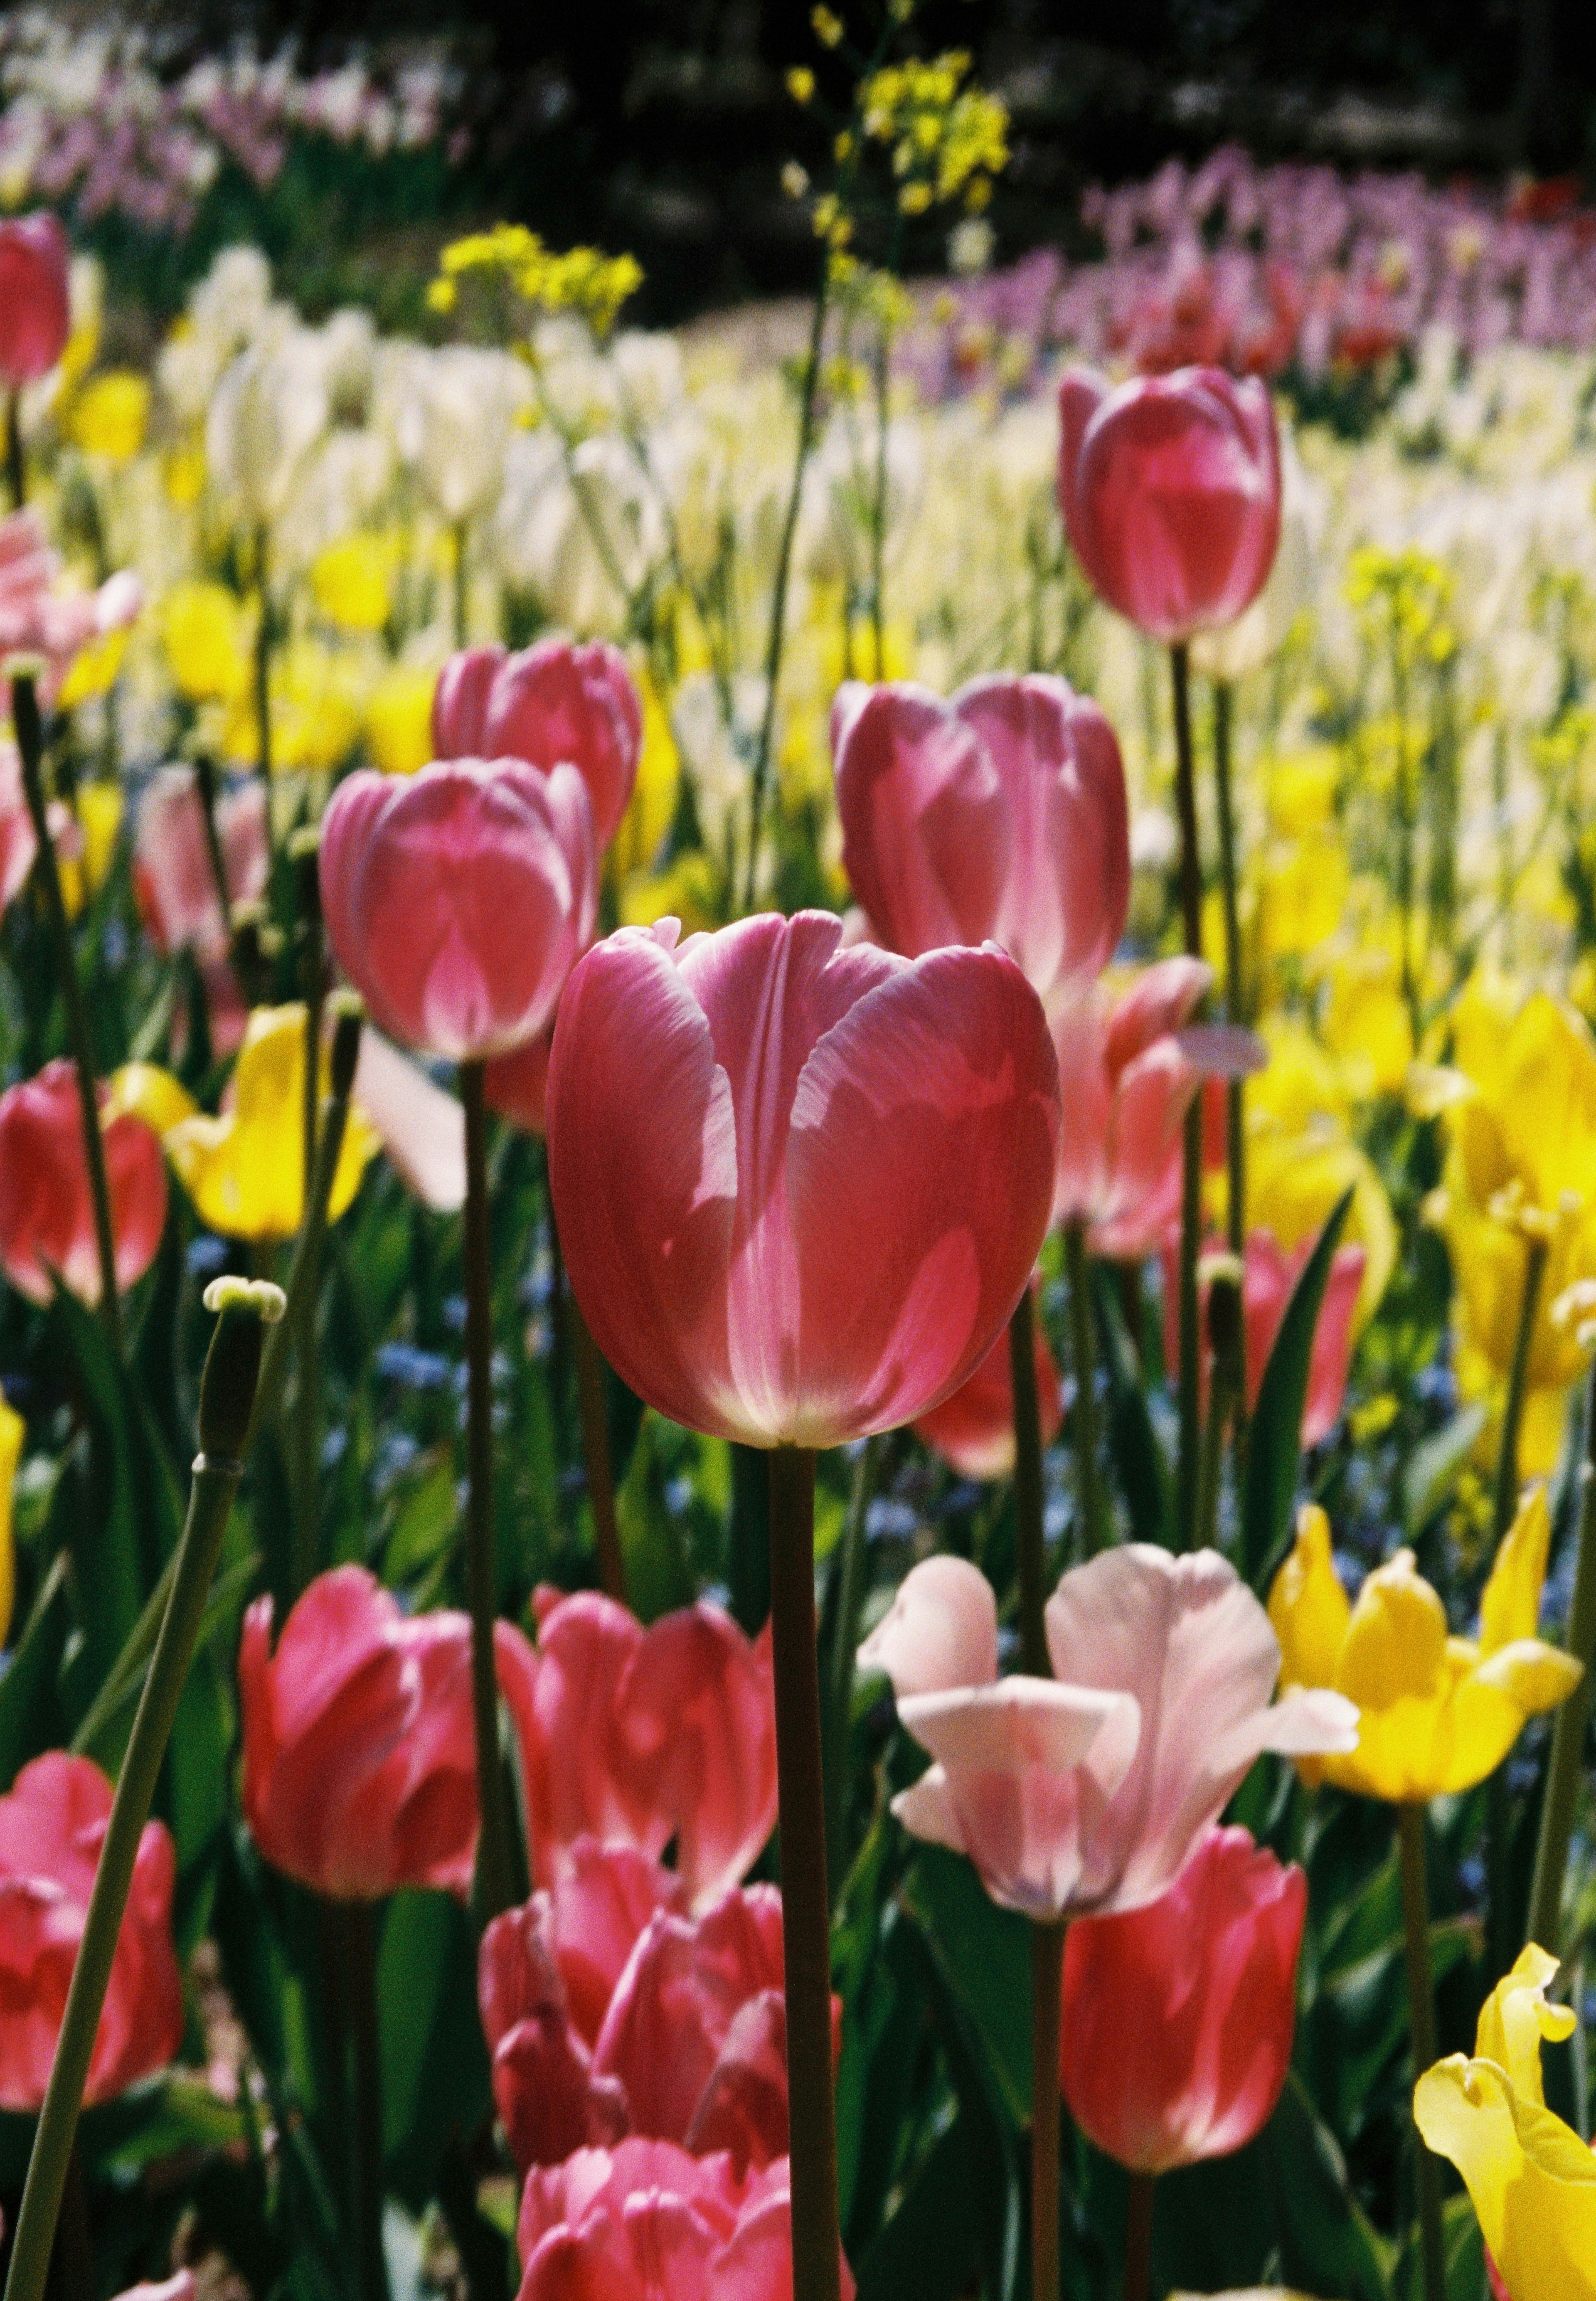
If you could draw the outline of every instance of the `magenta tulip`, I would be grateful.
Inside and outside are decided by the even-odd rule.
[[[34,1077],[0,1094],[0,1268],[17,1290],[41,1305],[52,1298],[57,1280],[91,1307],[100,1301],[101,1275],[76,1073],[71,1061],[58,1058]],[[155,1257],[166,1220],[167,1186],[160,1139],[143,1119],[125,1111],[102,1125],[118,1289],[126,1290],[141,1278]]]
[[[835,916],[756,917],[677,946],[677,923],[615,933],[580,962],[561,1003],[547,1087],[548,1155],[553,1199],[573,1290],[604,1355],[642,1397],[688,1427],[763,1446],[823,1447],[915,1418],[957,1387],[996,1339],[1030,1276],[1049,1216],[1058,1123],[1057,1067],[1040,1002],[1013,963],[996,950],[944,950],[913,962],[864,945],[843,950]]]
[[[433,742],[439,758],[514,757],[547,772],[563,762],[576,766],[589,791],[596,849],[602,853],[614,835],[631,798],[641,750],[643,710],[621,650],[602,641],[581,645],[554,635],[515,655],[494,646],[464,649],[450,658],[439,677],[433,705]]]
[[[46,375],[59,362],[70,332],[69,280],[70,248],[65,232],[54,214],[44,211],[0,222],[0,385],[13,392]]]
[[[382,1031],[414,1048],[464,1063],[504,1053],[535,1036],[549,1020],[573,961],[590,936],[596,896],[591,817],[585,786],[575,767],[558,765],[547,774],[520,761],[471,759],[430,765],[411,778],[359,771],[340,784],[323,816],[320,852],[321,891],[327,934],[334,954]]]
[[[1132,2171],[1154,2175],[1241,2148],[1263,2128],[1279,2099],[1290,2064],[1295,2016],[1297,1970],[1307,1907],[1307,1880],[1299,1867],[1284,1867],[1242,1828],[1214,1828],[1201,1837],[1172,1886],[1158,1900],[1122,1914],[1080,1919],[1068,1930],[1064,1963],[1061,2081],[1074,2119],[1098,2146]]]
[[[1168,375],[1134,378],[1117,387],[1078,366],[1066,372],[1060,389],[1059,501],[1071,543],[1092,587],[1107,604],[1152,639],[1174,643],[1234,621],[1258,595],[1273,565],[1281,530],[1281,470],[1275,419],[1266,388],[1256,376],[1239,382],[1221,369],[1188,368]]]
[[[878,941],[911,958],[948,944],[997,941],[1044,997],[1066,976],[1099,972],[1123,934],[1129,897],[1130,861],[1125,785],[1118,743],[1103,713],[1057,677],[1002,675],[975,680],[946,702],[915,684],[844,685],[831,707],[831,736],[845,869]]]

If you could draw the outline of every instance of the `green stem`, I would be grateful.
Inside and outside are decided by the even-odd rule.
[[[616,1516],[606,1397],[606,1365],[572,1292],[568,1309],[575,1359],[579,1409],[589,1496],[593,1519],[600,1584],[606,1594],[624,1604],[626,1598],[626,1574]]]
[[[270,546],[268,529],[263,523],[257,527],[255,536],[255,567],[258,600],[258,619],[254,661],[255,699],[257,720],[257,765],[266,795],[268,826],[272,818],[271,792],[272,757],[270,696],[270,667],[272,641],[269,574]]]
[[[771,1584],[783,1917],[790,2150],[793,2301],[840,2301],[840,2242],[831,2047],[830,1920],[815,1597],[814,1537],[815,1456],[811,1450],[781,1447],[769,1456]]]
[[[46,2301],[97,2301],[97,2291],[81,2149],[75,2139],[70,2155],[46,2284]]]
[[[890,332],[883,320],[878,341],[873,378],[877,426],[876,452],[872,528],[872,619],[875,681],[884,680],[884,558],[887,520],[890,392]]]
[[[6,465],[8,486],[13,510],[22,510],[26,498],[26,464],[21,429],[19,392],[13,389],[8,397],[6,413]]]
[[[325,984],[323,941],[315,849],[313,842],[295,852],[301,986],[306,1014],[302,1077],[302,1230],[308,1222],[316,1171]],[[308,1274],[308,1288],[295,1330],[297,1376],[293,1423],[294,1541],[307,1579],[315,1572],[320,1556],[320,1462],[318,1328],[320,1258],[317,1254]]]
[[[1215,682],[1213,731],[1219,855],[1225,941],[1227,1021],[1239,1025],[1248,1021],[1239,916],[1239,880],[1232,778],[1232,690],[1227,681]],[[1242,1256],[1246,1238],[1244,1100],[1242,1080],[1234,1078],[1227,1084],[1227,1235],[1232,1252]]]
[[[1498,1547],[1514,1521],[1519,1497],[1518,1452],[1530,1354],[1548,1252],[1544,1239],[1527,1237],[1525,1276],[1503,1411],[1493,1487],[1492,1510],[1493,1550]]]
[[[758,856],[773,743],[780,673],[784,645],[787,594],[802,498],[803,478],[813,445],[818,387],[830,289],[831,258],[827,250],[816,291],[800,396],[799,425],[793,475],[775,569],[765,667],[766,692],[751,780],[748,845],[743,908],[751,912],[755,902]]]
[[[848,1510],[833,1569],[840,1578],[832,1627],[832,1644],[827,1664],[826,1703],[823,1716],[823,1753],[826,1807],[828,1874],[839,1891],[847,1873],[847,1835],[849,1743],[858,1627],[865,1583],[866,1522],[878,1477],[883,1442],[880,1435],[865,1439],[856,1458]]]
[[[65,1008],[68,1040],[75,1073],[100,1275],[100,1312],[114,1351],[121,1356],[122,1339],[112,1212],[96,1088],[93,1049],[48,814],[43,775],[43,730],[34,682],[20,676],[12,684],[13,713],[26,802],[37,841],[36,874],[42,886],[57,979]]]
[[[47,2087],[36,2131],[5,2289],[5,2301],[41,2301],[88,2074],[138,1852],[195,1645],[237,1487],[260,1368],[263,1319],[280,1316],[282,1298],[278,1290],[224,1279],[210,1289],[206,1300],[220,1310],[202,1381],[198,1420],[199,1445],[172,1588],[113,1795]]]
[[[1065,1928],[1062,1922],[1036,1922],[1031,1924],[1032,2096],[1032,2292],[1034,2301],[1055,2301],[1060,2291],[1060,2201],[1062,1969]]]
[[[339,1936],[353,2082],[353,2113],[349,2150],[351,2204],[358,2301],[388,2301],[388,2281],[382,2240],[383,2187],[380,2044],[376,1984],[376,1910],[370,1903],[350,1902],[333,1905]]]
[[[1425,1846],[1425,1810],[1421,1804],[1405,1803],[1397,1807],[1414,2081],[1436,2062],[1436,2046]],[[1416,2133],[1415,2138],[1425,2301],[1447,2301],[1443,2234],[1439,2165]]]
[[[1015,1452],[1014,1493],[1019,1593],[1021,1668],[1025,1674],[1038,1678],[1051,1675],[1045,1625],[1047,1565],[1043,1504],[1042,1449],[1035,1370],[1032,1295],[1028,1284],[1020,1299],[1008,1326]]]
[[[1583,1756],[1592,1698],[1592,1672],[1596,1668],[1596,1368],[1594,1364],[1587,1393],[1585,1456],[1580,1470],[1581,1501],[1575,1580],[1567,1633],[1567,1652],[1583,1666],[1584,1676],[1558,1710],[1555,1719],[1531,1895],[1528,1937],[1556,1957],[1561,1954],[1562,1908],[1565,1877],[1580,1783]]]
[[[1200,1443],[1199,1364],[1200,1342],[1197,1268],[1201,1239],[1202,1105],[1200,1092],[1187,1112],[1183,1131],[1182,1215],[1179,1251],[1178,1456],[1176,1501],[1176,1547],[1190,1549],[1193,1545],[1197,1521]],[[1180,877],[1183,943],[1188,957],[1202,958],[1201,873],[1190,697],[1189,654],[1184,642],[1171,646],[1171,664],[1176,757],[1175,792],[1180,839]]]
[[[1210,1372],[1209,1400],[1202,1434],[1193,1548],[1214,1547],[1216,1541],[1218,1504],[1225,1434],[1233,1404],[1230,1388],[1216,1356]]]
[[[463,650],[467,644],[468,609],[467,561],[468,523],[464,518],[455,523],[453,533],[453,611],[455,646]]]
[[[215,766],[208,753],[201,753],[196,759],[194,767],[195,785],[201,809],[206,849],[224,928],[231,938],[231,900],[228,883],[224,852],[220,835],[217,814],[218,795]]]
[[[1124,2292],[1124,2301],[1150,2301],[1152,2270],[1151,2247],[1156,2177],[1149,2173],[1132,2172],[1128,2175]]]
[[[510,1825],[498,1757],[497,1694],[494,1647],[497,1590],[493,1486],[491,1279],[483,1067],[480,1061],[460,1066],[460,1084],[465,1125],[466,1184],[464,1248],[466,1311],[468,1485],[466,1580],[472,1625],[473,1708],[480,1823],[477,1870],[478,1913],[484,1924],[513,1904]]]
[[[1070,1224],[1064,1232],[1074,1382],[1074,1428],[1077,1467],[1077,1487],[1085,1557],[1095,1556],[1104,1546],[1110,1532],[1105,1519],[1104,1497],[1098,1468],[1098,1438],[1089,1262],[1083,1229],[1080,1224]]]
[[[361,1012],[352,1002],[341,1007],[333,1036],[330,1097],[317,1143],[314,1167],[288,1283],[288,1312],[280,1331],[269,1339],[263,1366],[255,1425],[258,1427],[275,1412],[292,1346],[298,1370],[300,1394],[296,1418],[303,1446],[305,1427],[310,1431],[308,1492],[292,1520],[290,1572],[294,1594],[301,1592],[318,1569],[319,1535],[315,1509],[315,1329],[319,1307],[322,1254],[329,1223],[330,1205],[346,1131],[362,1026]]]

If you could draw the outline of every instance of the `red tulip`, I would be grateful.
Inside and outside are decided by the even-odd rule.
[[[323,817],[320,851],[322,899],[328,937],[338,963],[363,995],[376,1024],[392,1038],[457,1062],[499,1055],[535,1036],[548,1023],[572,962],[590,936],[596,895],[591,820],[585,787],[575,767],[558,765],[547,774],[520,761],[472,759],[430,766],[411,778],[358,771],[339,785]]]
[[[677,1871],[694,1906],[702,1909],[746,1874],[770,1836],[777,1811],[773,1679],[768,1630],[752,1643],[724,1613],[706,1602],[665,1615],[646,1630],[622,1604],[589,1591],[565,1598],[540,1593],[539,1636],[535,1649],[510,1623],[497,1628],[499,1672],[520,1743],[534,1870],[539,1879],[555,1878],[581,1839],[633,1848],[655,1860],[674,1841]]]
[[[241,1803],[251,1830],[265,1858],[298,1881],[336,1900],[375,1900],[403,1886],[430,1886],[465,1895],[471,1884],[478,1827],[469,1623],[464,1614],[442,1611],[406,1619],[394,1598],[363,1568],[344,1565],[313,1579],[291,1611],[274,1654],[270,1648],[273,1608],[270,1595],[256,1600],[246,1613],[238,1663],[244,1750]]]
[[[1188,368],[1166,376],[1136,378],[1115,388],[1089,370],[1071,368],[1060,386],[1059,502],[1073,548],[1094,589],[1108,605],[1153,639],[1174,643],[1237,619],[1262,589],[1274,562],[1280,532],[1281,477],[1276,423],[1266,388],[1256,376],[1239,382],[1220,369]]]
[[[1073,2117],[1097,2146],[1130,2170],[1152,2175],[1237,2150],[1255,2137],[1274,2112],[1289,2069],[1294,2026],[1297,1967],[1307,1907],[1307,1879],[1299,1867],[1283,1867],[1242,1828],[1212,1828],[1201,1838],[1170,1889],[1159,1900],[1124,1914],[1079,1919],[1065,1937],[1060,2082]]]
[[[489,1107],[527,1133],[541,1137],[546,1132],[547,1083],[553,1036],[551,1027],[506,1055],[496,1057],[484,1067],[484,1095]]]
[[[45,376],[60,360],[70,333],[69,280],[70,247],[65,232],[55,215],[44,211],[0,222],[0,383],[12,392]]]
[[[1063,1112],[1055,1207],[1057,1220],[1082,1225],[1092,1252],[1107,1258],[1138,1259],[1157,1248],[1180,1204],[1182,1120],[1200,1082],[1200,1072],[1183,1049],[1180,1035],[1213,977],[1200,960],[1181,958],[1156,963],[1114,1004],[1096,983],[1082,982],[1060,993],[1051,1004],[1050,1021],[1060,1075]]]
[[[960,1387],[914,1424],[916,1434],[947,1460],[959,1477],[989,1481],[1011,1476],[1015,1462],[1014,1404],[1009,1337],[1005,1330]],[[1035,1374],[1043,1446],[1051,1445],[1062,1425],[1061,1377],[1039,1317],[1033,1322]]]
[[[597,2043],[617,1985],[637,1942],[657,1911],[686,1913],[689,1897],[684,1878],[631,1845],[603,1845],[596,1839],[582,1837],[561,1850],[547,1883],[533,1898],[539,1912],[539,1931],[556,1963],[573,2026],[589,2051]]]
[[[433,705],[433,741],[439,758],[514,757],[547,771],[564,762],[576,766],[589,791],[596,849],[601,853],[614,837],[631,798],[642,748],[641,702],[620,650],[602,641],[581,644],[553,635],[514,655],[497,647],[476,647],[452,656],[439,677]]]
[[[139,803],[132,866],[133,888],[146,930],[157,950],[165,953],[189,947],[203,968],[221,966],[230,955],[230,927],[218,893],[198,789],[192,769],[168,766],[152,778]],[[265,892],[270,861],[265,792],[258,776],[217,796],[215,815],[230,905],[258,900]]]
[[[1301,1435],[1304,1446],[1318,1445],[1334,1428],[1341,1410],[1353,1343],[1353,1325],[1366,1257],[1361,1244],[1339,1247],[1332,1262],[1312,1345]],[[1313,1249],[1311,1238],[1290,1253],[1282,1250],[1269,1230],[1254,1230],[1247,1238],[1243,1267],[1242,1300],[1245,1335],[1247,1402],[1249,1411],[1256,1408],[1263,1375],[1297,1280]],[[1164,1242],[1166,1349],[1170,1364],[1178,1355],[1177,1241],[1171,1233]],[[1205,1345],[1199,1373],[1205,1403],[1212,1354]],[[1207,1336],[1207,1281],[1202,1283],[1200,1330]]]
[[[77,1080],[71,1062],[59,1058],[35,1076],[0,1093],[0,1268],[17,1290],[39,1304],[50,1301],[57,1280],[91,1307],[99,1301],[101,1277]],[[146,1272],[159,1247],[166,1216],[167,1187],[160,1140],[145,1120],[124,1112],[102,1125],[118,1288],[130,1288]]]
[[[9,1794],[0,1798],[0,2109],[36,2112],[43,2102],[113,1799],[112,1786],[98,1767],[86,1758],[53,1751],[21,1768]],[[181,1981],[171,1929],[176,1854],[165,1825],[150,1821],[142,1833],[90,2065],[86,2098],[104,2102],[169,2065],[180,2049],[184,2026]]]
[[[758,1444],[823,1447],[913,1419],[959,1386],[1004,1326],[1031,1272],[1048,1223],[1057,1133],[1057,1067],[1040,1002],[1012,962],[995,950],[943,950],[913,962],[864,945],[842,950],[839,919],[810,912],[749,919],[676,947],[677,923],[615,933],[580,962],[561,1002],[547,1095],[551,1191],[572,1284],[600,1351],[640,1396],[689,1427]]]
[[[518,2301],[792,2301],[790,2205],[787,2160],[740,2179],[725,2155],[697,2157],[670,2142],[630,2138],[611,2149],[581,2149],[560,2165],[531,2171],[523,2190],[517,2232],[525,2271]],[[855,2283],[841,2263],[844,2301],[852,2301]]]
[[[1044,996],[1066,975],[1100,971],[1124,933],[1131,881],[1127,806],[1120,749],[1104,714],[1056,677],[1004,675],[975,680],[946,702],[915,684],[843,685],[831,707],[831,736],[845,869],[878,939],[910,958],[953,943],[999,942]]]

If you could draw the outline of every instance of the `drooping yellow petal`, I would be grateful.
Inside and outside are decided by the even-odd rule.
[[[1282,1678],[1287,1685],[1329,1687],[1334,1685],[1351,1609],[1334,1567],[1328,1518],[1320,1507],[1309,1504],[1299,1510],[1295,1544],[1275,1576],[1268,1601],[1269,1618],[1282,1646]]]
[[[1489,1656],[1516,1640],[1534,1639],[1539,1627],[1541,1597],[1548,1564],[1551,1528],[1545,1485],[1538,1484],[1526,1494],[1499,1551],[1482,1600],[1480,1639],[1481,1653]]]
[[[1492,2061],[1454,2055],[1422,2075],[1415,2090],[1415,2118],[1426,2146],[1456,2165],[1468,2189],[1483,2237],[1513,2301],[1596,2301],[1596,2157],[1574,2130],[1535,2101],[1520,2097],[1504,2071]]]
[[[1548,2004],[1545,1992],[1558,1970],[1558,1961],[1536,1944],[1526,1945],[1508,1974],[1491,1994],[1482,2010],[1476,2033],[1475,2057],[1495,2063],[1504,2071],[1519,2098],[1544,2106],[1541,2060],[1541,2040],[1561,2041],[1573,2034],[1577,2021],[1573,2008]]]
[[[13,1519],[13,1488],[25,1437],[24,1419],[0,1395],[0,1644],[9,1633],[14,1604],[15,1583],[15,1556]]]

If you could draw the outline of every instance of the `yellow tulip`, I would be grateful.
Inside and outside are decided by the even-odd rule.
[[[345,763],[360,741],[366,722],[367,675],[352,657],[307,639],[292,641],[273,662],[272,687],[273,769],[329,773]],[[249,744],[243,756],[252,760],[259,756],[252,726]]]
[[[1413,1057],[1409,1013],[1401,993],[1398,964],[1387,951],[1361,947],[1337,954],[1328,971],[1328,992],[1322,1025],[1326,1044],[1343,1063],[1359,1100],[1401,1091]]]
[[[66,426],[71,439],[84,453],[116,465],[131,462],[144,444],[152,393],[147,378],[131,370],[110,370],[94,378],[83,387],[71,406]]]
[[[645,674],[639,684],[643,706],[642,741],[636,784],[612,848],[613,867],[620,880],[649,872],[676,813],[681,782],[681,759],[669,714],[652,678]]]
[[[237,595],[222,583],[205,581],[184,581],[174,585],[165,597],[161,615],[162,636],[168,663],[177,687],[190,701],[232,700],[247,690],[250,672],[248,628],[246,609]]]
[[[128,629],[114,629],[88,642],[74,658],[63,682],[57,696],[57,706],[65,711],[107,693],[119,674],[129,641]]]
[[[1419,1803],[1470,1788],[1486,1778],[1504,1759],[1530,1716],[1557,1706],[1583,1674],[1579,1664],[1534,1636],[1551,1532],[1544,1490],[1538,1487],[1522,1507],[1499,1552],[1483,1599],[1478,1641],[1450,1636],[1443,1603],[1405,1549],[1366,1578],[1355,1605],[1349,1604],[1334,1567],[1328,1519],[1312,1504],[1299,1512],[1295,1546],[1275,1577],[1269,1598],[1269,1616],[1281,1643],[1284,1684],[1333,1687],[1356,1703],[1360,1712],[1358,1747],[1348,1755],[1299,1761],[1304,1778],[1395,1803]]]
[[[8,1634],[14,1606],[15,1581],[15,1552],[13,1525],[13,1490],[25,1436],[25,1426],[21,1417],[0,1395],[0,1644]]]
[[[1532,1943],[1487,2001],[1480,2018],[1474,2059],[1455,2054],[1420,2076],[1414,2095],[1415,2121],[1428,2148],[1452,2163],[1463,2177],[1491,2255],[1513,2301],[1596,2301],[1596,2156],[1575,2131],[1545,2107],[1541,2071],[1541,2041],[1567,2039],[1576,2026],[1573,2009],[1548,2004],[1544,1992],[1558,1970],[1557,1960]]]
[[[252,1241],[282,1241],[297,1231],[303,1214],[303,1102],[306,1010],[302,1003],[257,1010],[251,1015],[222,1110],[215,1118],[201,1114],[184,1117],[163,1136],[166,1152],[204,1222],[219,1233]],[[350,1111],[329,1209],[334,1219],[348,1207],[377,1142],[376,1134],[356,1110]],[[328,1056],[322,1050],[322,1092],[327,1092]]]
[[[108,1125],[114,1117],[126,1114],[139,1117],[163,1138],[181,1122],[196,1115],[199,1106],[174,1075],[156,1064],[131,1061],[111,1075],[102,1109],[102,1123]]]
[[[325,547],[313,561],[310,573],[313,595],[321,615],[342,630],[353,632],[377,632],[387,623],[390,607],[394,557],[392,543],[385,538],[357,532]]]
[[[64,902],[70,916],[77,917],[85,904],[104,884],[112,868],[122,817],[123,796],[120,783],[96,782],[81,786],[75,801],[75,836],[70,849],[58,850],[58,864]]]
[[[372,690],[366,707],[365,741],[373,764],[384,773],[413,774],[432,759],[431,712],[438,675],[436,670],[397,664],[382,674]]]

